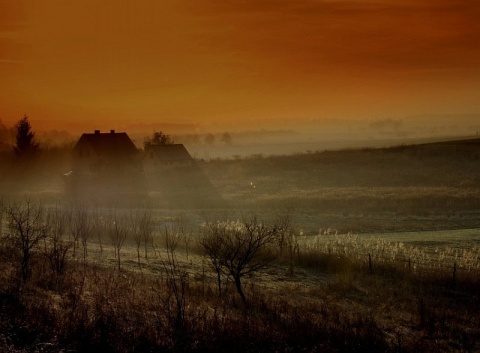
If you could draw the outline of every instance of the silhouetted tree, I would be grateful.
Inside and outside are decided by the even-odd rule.
[[[117,260],[118,270],[121,271],[120,252],[122,247],[125,241],[127,235],[128,227],[127,223],[128,219],[117,214],[117,210],[115,210],[113,214],[111,214],[109,218],[108,229],[108,233],[112,244],[114,248],[115,256]]]
[[[45,239],[48,234],[48,227],[45,216],[45,210],[43,206],[27,200],[25,204],[12,204],[7,206],[4,210],[7,218],[8,228],[8,233],[7,237],[15,249],[20,253],[21,263],[20,267],[23,281],[26,282],[31,276],[31,258],[33,250],[37,247],[41,240]]]
[[[213,145],[215,142],[215,136],[213,134],[209,133],[206,136],[205,134],[204,140],[207,145]]]
[[[207,224],[207,229],[205,234],[200,242],[205,252],[210,259],[212,268],[217,274],[217,278],[219,289],[219,295],[221,290],[220,275],[221,270],[233,277],[237,291],[245,305],[247,305],[247,300],[242,288],[241,279],[246,276],[251,275],[266,267],[274,258],[274,254],[268,249],[268,245],[274,242],[277,236],[278,230],[278,226],[268,226],[258,221],[256,217],[241,222],[231,222],[213,223]]]
[[[144,253],[145,259],[148,259],[147,247],[149,243],[153,246],[153,235],[155,227],[155,223],[152,216],[152,212],[150,208],[146,208],[143,212],[140,218],[139,229],[140,227],[140,232],[142,236],[144,244]]]
[[[52,210],[48,211],[47,219],[47,223],[49,226],[47,229],[48,233],[46,237],[49,241],[45,243],[45,248],[44,253],[50,265],[53,274],[57,275],[65,273],[67,262],[67,253],[73,245],[73,241],[65,238],[68,219],[68,211],[56,206]]]
[[[280,256],[284,256],[284,249],[288,250],[289,259],[290,273],[293,274],[293,270],[294,256],[296,253],[298,256],[299,246],[296,236],[298,233],[295,229],[295,212],[294,208],[290,206],[283,211],[276,214],[276,223],[278,226],[277,242],[279,247],[280,252]]]
[[[232,143],[232,138],[230,134],[231,133],[226,132],[224,133],[223,133],[221,137],[221,141],[227,145],[231,145]]]
[[[142,210],[130,211],[129,228],[130,234],[134,241],[136,245],[137,251],[137,261],[140,266],[140,249],[142,241],[144,242],[145,259],[148,259],[147,248],[148,244],[152,244],[152,239],[154,228],[154,223],[152,217],[151,210],[148,208]]]
[[[35,141],[35,133],[33,132],[27,115],[23,115],[25,116],[15,125],[16,135],[16,140],[14,148],[14,152],[17,157],[26,157],[33,156],[39,149],[39,145]]]
[[[206,233],[200,241],[201,246],[210,260],[210,265],[213,271],[217,274],[217,278],[218,293],[220,297],[222,293],[221,282],[221,276],[223,267],[223,263],[221,259],[222,253],[223,240],[228,228],[223,226],[219,224],[209,224],[207,226]]]
[[[170,136],[166,134],[161,131],[157,132],[155,131],[152,136],[152,137],[145,138],[143,145],[145,150],[146,149],[153,146],[173,144],[175,142],[174,141]]]

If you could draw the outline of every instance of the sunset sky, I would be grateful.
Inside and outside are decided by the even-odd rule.
[[[476,0],[236,0],[88,0],[76,1],[54,0],[0,0],[0,119],[5,124],[17,121],[26,113],[36,127],[79,130],[106,129],[135,124],[171,124],[207,130],[216,128],[251,129],[257,120],[276,126],[299,119],[373,119],[396,118],[418,114],[480,114],[480,1]]]

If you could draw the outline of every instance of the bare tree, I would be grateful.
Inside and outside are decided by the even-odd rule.
[[[143,238],[143,234],[142,234],[140,226],[141,220],[141,214],[137,209],[134,213],[131,209],[129,217],[129,228],[136,246],[137,254],[137,260],[139,267],[140,265],[140,249]]]
[[[179,239],[179,234],[176,232],[175,227],[175,223],[173,223],[170,228],[170,230],[166,225],[165,227],[165,231],[163,240],[166,248],[168,252],[174,254],[178,245]]]
[[[227,229],[225,226],[218,223],[214,223],[212,224],[208,224],[204,234],[200,242],[201,245],[210,260],[210,266],[216,274],[217,278],[218,293],[220,297],[222,293],[222,282],[221,278],[222,272],[221,250],[223,239],[226,235]]]
[[[91,236],[93,232],[94,227],[94,223],[92,218],[87,208],[83,207],[81,211],[79,216],[81,221],[81,235],[80,233],[82,243],[83,253],[83,260],[85,265],[88,254],[88,243]]]
[[[251,219],[240,222],[224,222],[207,225],[207,233],[202,240],[202,244],[211,261],[212,267],[215,269],[220,268],[233,277],[237,291],[245,305],[247,305],[247,300],[243,291],[241,281],[244,276],[251,275],[267,266],[274,258],[273,253],[266,247],[275,240],[278,230],[276,226],[268,226],[258,221],[256,217],[252,217]]]
[[[142,239],[144,243],[144,255],[145,259],[148,259],[148,253],[147,249],[149,244],[153,244],[153,234],[155,226],[155,223],[152,217],[152,213],[150,208],[145,208],[140,218],[139,224],[139,228]]]
[[[177,237],[179,241],[182,241],[185,247],[187,261],[189,257],[189,248],[191,232],[190,231],[188,222],[186,217],[182,214],[181,214],[176,217],[175,217],[174,221],[172,225],[172,231]]]
[[[80,237],[80,231],[78,227],[77,226],[77,222],[76,222],[74,209],[73,207],[69,207],[67,214],[67,222],[69,230],[69,235],[73,245],[73,255],[74,259],[76,256],[76,252],[78,245]]]
[[[96,209],[93,219],[92,223],[92,232],[96,235],[99,245],[101,254],[103,254],[103,240],[104,234],[108,233],[107,232],[107,228],[105,220],[105,218],[103,217],[98,209]]]
[[[114,248],[115,256],[117,260],[118,269],[120,272],[121,268],[120,252],[126,238],[127,234],[127,225],[124,217],[120,217],[117,213],[116,209],[110,217],[108,224],[108,231],[111,242]]]
[[[74,237],[74,254],[76,248],[75,244],[80,240],[82,244],[83,254],[83,261],[85,265],[86,260],[88,253],[88,241],[91,236],[93,229],[94,224],[89,214],[88,208],[83,205],[77,205],[74,209],[71,217],[71,221],[72,233]]]
[[[46,221],[44,209],[42,205],[33,203],[30,199],[23,204],[11,204],[5,207],[5,213],[7,217],[8,225],[8,238],[12,244],[21,254],[21,263],[20,265],[22,278],[25,283],[31,276],[31,261],[32,251],[38,246],[40,241],[46,237],[48,233],[48,227]]]
[[[169,328],[172,332],[175,346],[180,349],[188,346],[187,342],[188,338],[187,332],[188,328],[187,311],[188,307],[187,305],[189,281],[188,273],[179,263],[176,256],[176,248],[178,244],[178,234],[166,228],[164,237],[166,252],[166,259],[162,259],[161,261],[165,274],[165,278],[166,290],[161,292],[155,290],[161,302],[163,311],[165,312]]]
[[[66,256],[69,250],[73,245],[73,241],[65,239],[68,217],[66,213],[58,207],[56,207],[49,211],[47,218],[49,226],[47,238],[47,242],[45,248],[45,255],[47,258],[51,269],[54,274],[64,274],[66,267]]]
[[[278,226],[277,244],[278,244],[280,252],[280,256],[284,256],[284,251],[287,250],[289,259],[290,273],[293,273],[293,267],[294,257],[299,251],[299,247],[298,242],[296,236],[297,233],[295,229],[295,211],[293,207],[288,207],[282,212],[276,213],[276,223]]]

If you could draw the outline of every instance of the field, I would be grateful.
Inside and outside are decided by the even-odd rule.
[[[14,352],[100,351],[105,352],[193,351],[284,352],[474,352],[480,350],[480,200],[480,140],[471,140],[380,149],[364,149],[317,152],[286,156],[254,156],[244,159],[218,160],[200,163],[194,170],[170,170],[162,177],[175,185],[152,192],[145,198],[107,204],[87,203],[56,191],[5,197],[2,226],[0,292],[0,350]],[[219,228],[226,235],[245,233],[246,225],[254,225],[260,236],[265,228],[274,235],[259,252],[268,262],[241,277],[244,299],[236,287],[235,276],[223,265],[217,273],[204,241]],[[19,227],[11,219],[29,208],[31,217],[41,209],[38,226],[46,231],[32,247],[29,271],[23,272]],[[213,198],[205,197],[206,192],[188,193],[188,174],[199,173],[193,188],[215,189],[218,194]],[[140,228],[149,219],[150,235],[142,238]],[[187,189],[175,199],[174,188]]]
[[[289,156],[253,156],[245,160],[226,160],[214,161],[205,165],[204,171],[218,191],[234,208],[264,210],[295,209],[301,225],[307,228],[307,232],[315,234],[320,227],[333,227],[343,231],[368,232],[473,228],[480,227],[480,218],[477,212],[480,206],[480,139],[376,149],[360,149],[314,152]]]

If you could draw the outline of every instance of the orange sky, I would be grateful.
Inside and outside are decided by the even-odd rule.
[[[54,0],[0,0],[0,119],[5,123],[16,121],[26,112],[36,128],[85,129],[110,129],[135,123],[146,124],[171,123],[208,129],[215,125],[253,129],[257,119],[272,121],[276,119],[365,119],[400,118],[410,114],[480,113],[480,0],[329,0],[90,0],[76,1]]]

